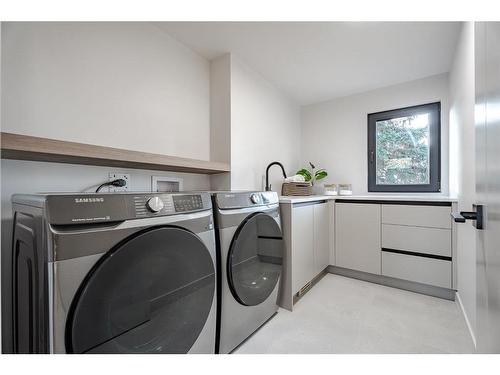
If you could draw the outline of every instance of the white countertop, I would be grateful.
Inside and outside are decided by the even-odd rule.
[[[394,201],[411,201],[434,202],[455,202],[458,200],[452,197],[441,195],[379,195],[372,194],[374,195],[350,195],[342,196],[322,195],[300,196],[279,196],[279,202],[284,204],[310,202],[322,200],[335,200],[339,199],[360,200]]]
[[[333,200],[339,197],[337,196],[325,195],[313,195],[309,196],[279,196],[279,202],[282,203],[295,203],[312,202],[322,200]]]

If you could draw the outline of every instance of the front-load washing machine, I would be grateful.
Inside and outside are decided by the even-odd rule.
[[[211,199],[208,193],[108,193],[104,194],[54,194],[13,196],[14,225],[13,240],[13,333],[14,352],[21,353],[214,353],[216,328],[216,260]]]
[[[214,214],[218,247],[219,276],[220,280],[218,326],[218,353],[228,353],[232,351],[274,315],[278,309],[277,301],[279,293],[284,251],[280,220],[278,195],[273,192],[220,192],[213,194]]]

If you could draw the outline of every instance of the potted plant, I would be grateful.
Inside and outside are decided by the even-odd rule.
[[[315,184],[315,182],[317,182],[324,179],[324,178],[328,176],[328,174],[326,170],[325,169],[321,169],[315,170],[316,169],[315,165],[310,162],[309,163],[311,169],[302,168],[295,174],[301,175],[303,176],[306,182],[310,182],[313,187],[315,191],[315,193],[321,193],[321,188],[320,186],[318,190],[318,187],[314,188]]]

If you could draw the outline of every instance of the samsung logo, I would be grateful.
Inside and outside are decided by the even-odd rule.
[[[104,202],[104,198],[100,197],[87,197],[85,198],[75,198],[75,203],[100,203]]]

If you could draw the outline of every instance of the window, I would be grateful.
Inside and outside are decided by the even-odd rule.
[[[368,191],[373,192],[440,192],[440,103],[422,105],[375,113],[368,115]]]

